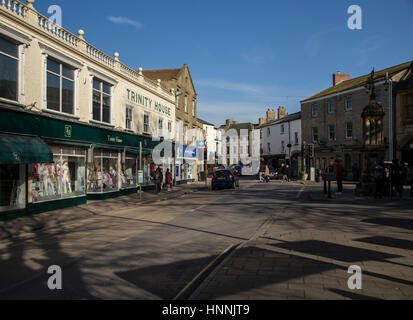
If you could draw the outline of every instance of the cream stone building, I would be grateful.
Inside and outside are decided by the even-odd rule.
[[[118,52],[111,56],[106,54],[86,41],[85,31],[79,30],[76,35],[53,23],[35,9],[33,0],[28,0],[26,5],[20,1],[0,1],[0,144],[4,151],[0,157],[0,191],[3,195],[0,205],[0,212],[34,212],[84,203],[89,199],[102,199],[136,191],[139,185],[152,185],[151,174],[157,165],[173,170],[174,165],[172,144],[175,136],[175,94],[166,89],[160,80],[154,81],[144,76],[141,69],[136,71],[120,62]],[[164,151],[159,149],[160,141],[170,142],[171,148]],[[161,159],[152,158],[154,149]]]

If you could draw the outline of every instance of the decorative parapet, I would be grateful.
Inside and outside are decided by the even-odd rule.
[[[77,36],[51,21],[46,17],[36,11],[33,5],[36,0],[27,0],[27,5],[15,0],[0,0],[0,11],[22,20],[21,21],[33,26],[39,31],[44,33],[55,40],[68,46],[73,50],[85,55],[97,63],[113,71],[118,73],[134,82],[136,82],[149,88],[157,91],[169,98],[171,100],[175,99],[171,93],[164,87],[160,86],[157,82],[147,78],[143,75],[142,70],[137,71],[128,67],[119,61],[119,53],[115,53],[114,58],[111,57],[85,41],[83,30],[79,30]]]

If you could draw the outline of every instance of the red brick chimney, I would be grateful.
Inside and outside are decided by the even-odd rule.
[[[333,86],[335,86],[340,83],[344,81],[350,80],[350,75],[348,74],[341,74],[340,70],[339,72],[338,70],[336,74],[333,74]]]

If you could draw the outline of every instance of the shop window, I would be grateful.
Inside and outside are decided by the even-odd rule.
[[[133,116],[133,109],[130,107],[126,107],[126,121],[125,125],[126,129],[131,130],[132,130]]]
[[[51,147],[53,154],[54,163],[48,164],[33,164],[31,167],[31,182],[32,187],[31,192],[33,203],[54,200],[71,197],[81,196],[85,195],[86,185],[86,149]]]
[[[126,155],[125,161],[123,165],[122,164],[122,169],[120,173],[122,188],[127,188],[136,187],[137,185],[137,158],[131,155]]]
[[[26,205],[26,165],[0,165],[0,213],[15,210],[24,209]]]
[[[111,123],[111,96],[112,86],[96,78],[93,78],[93,120],[106,123]]]
[[[146,113],[145,111],[144,116],[144,133],[149,134],[150,134],[150,117],[149,113]]]
[[[98,193],[114,191],[118,190],[118,152],[107,152],[100,150],[95,150],[93,156],[93,163],[88,164],[88,184],[87,191],[90,193]]]
[[[47,60],[47,109],[69,114],[74,114],[74,106],[75,70],[68,66],[48,57]]]
[[[18,75],[19,55],[18,50],[19,46],[15,43],[0,37],[0,97],[11,100],[16,101],[18,100]]]

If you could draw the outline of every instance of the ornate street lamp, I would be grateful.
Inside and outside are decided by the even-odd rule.
[[[370,100],[368,104],[364,109],[361,116],[363,123],[363,151],[362,174],[360,183],[357,188],[357,194],[363,196],[371,195],[374,191],[375,184],[371,173],[373,168],[374,163],[384,160],[385,153],[385,149],[383,129],[383,120],[385,113],[383,106],[376,101],[376,92],[374,79],[375,75],[374,68],[371,75],[368,79],[365,87],[368,93],[370,93]]]

